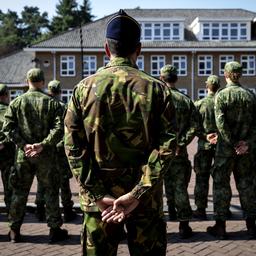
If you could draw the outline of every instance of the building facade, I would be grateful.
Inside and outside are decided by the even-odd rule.
[[[243,75],[241,83],[255,92],[256,84],[256,13],[241,9],[128,9],[124,10],[141,24],[141,33],[142,51],[137,61],[138,67],[153,76],[159,77],[160,68],[166,64],[174,64],[178,69],[179,79],[177,85],[179,89],[190,96],[194,100],[206,96],[205,81],[210,74],[220,75],[222,87],[225,85],[223,70],[226,62],[234,60],[239,61],[243,66]],[[47,82],[53,79],[59,79],[62,84],[62,100],[67,101],[70,97],[74,86],[83,78],[95,73],[98,68],[107,64],[109,60],[105,54],[104,49],[105,31],[106,25],[113,14],[83,26],[56,36],[25,49],[28,52],[34,52],[37,60],[37,65],[44,70]]]

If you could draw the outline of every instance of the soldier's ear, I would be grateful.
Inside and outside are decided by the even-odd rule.
[[[111,56],[109,48],[107,41],[106,41],[104,45],[106,55],[110,58],[110,54]]]

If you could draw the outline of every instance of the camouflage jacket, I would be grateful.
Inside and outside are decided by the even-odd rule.
[[[195,106],[198,112],[199,116],[199,129],[197,133],[198,138],[198,149],[207,150],[216,148],[215,147],[215,145],[211,145],[206,139],[206,135],[210,133],[217,132],[216,121],[215,123],[214,106],[214,96],[215,94],[211,92],[204,98],[195,102]]]
[[[231,157],[230,156],[235,156],[235,152],[234,148],[239,141],[243,140],[247,142],[250,148],[251,148],[256,136],[256,102],[255,97],[252,92],[247,89],[243,88],[240,84],[230,83],[223,89],[218,92],[215,98],[215,113],[216,123],[219,133],[218,141],[216,148],[216,155]]]
[[[193,139],[197,130],[198,124],[198,115],[195,107],[194,104],[190,98],[184,94],[180,92],[177,88],[169,87],[168,88],[170,89],[172,97],[176,112],[177,132],[177,144],[180,148],[180,154],[183,155],[187,155],[187,146]]]
[[[164,84],[160,81],[151,77],[145,73],[138,70],[137,66],[133,66],[129,60],[125,58],[116,57],[104,68],[95,74],[81,81],[74,89],[72,98],[69,104],[65,119],[65,150],[73,173],[83,187],[87,190],[93,199],[98,199],[107,194],[117,197],[131,191],[135,197],[139,198],[163,178],[163,174],[173,155],[176,144],[175,127],[175,110],[171,100],[171,95],[167,96]],[[126,177],[127,172],[131,174],[131,179],[125,179],[126,190],[120,191],[110,189],[109,179],[114,184],[118,178]]]
[[[8,107],[8,104],[1,102],[0,103],[0,130],[2,129],[4,121],[4,116],[6,111]]]
[[[56,143],[60,141],[62,137],[63,133],[63,123],[61,115],[61,108],[59,103],[55,100],[50,97],[40,90],[34,89],[29,89],[27,92],[13,100],[10,104],[5,115],[5,121],[3,126],[3,130],[7,137],[15,143],[19,148],[23,149],[25,144],[42,143],[43,147],[51,146],[56,146]]]
[[[4,120],[4,116],[7,110],[8,106],[8,104],[1,102],[0,103],[0,141],[5,141],[4,146],[4,150],[3,148],[0,152],[0,161],[3,161],[11,157],[15,154],[15,147],[14,143],[10,142],[7,142],[6,138],[3,132],[1,131],[3,126]]]

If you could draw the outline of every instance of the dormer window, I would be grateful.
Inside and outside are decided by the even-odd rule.
[[[183,25],[179,22],[141,22],[141,28],[142,32],[141,36],[141,40],[151,40],[149,41],[158,40],[183,40]]]
[[[236,23],[232,22],[228,23],[228,22],[223,23],[219,22],[207,22],[202,24],[202,40],[247,40],[248,35],[247,30],[247,24],[245,23]]]

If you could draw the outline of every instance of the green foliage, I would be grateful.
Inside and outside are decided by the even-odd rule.
[[[16,12],[9,10],[4,14],[0,9],[0,55],[4,54],[10,51],[16,50],[49,38],[51,35],[60,33],[87,23],[91,21],[95,17],[91,14],[91,10],[89,0],[84,0],[82,5],[78,5],[76,0],[59,0],[59,2],[56,6],[56,17],[55,15],[50,23],[47,12],[40,13],[39,7],[34,7],[24,6],[20,16]]]
[[[54,16],[51,25],[50,29],[53,34],[66,31],[73,28],[77,27],[81,24],[85,24],[91,21],[94,16],[90,14],[91,10],[90,5],[88,0],[83,0],[83,5],[78,6],[76,0],[59,0],[59,2],[56,6],[56,10],[57,16]]]
[[[0,12],[0,44],[1,48],[6,46],[8,48],[13,49],[18,48],[23,46],[22,34],[22,30],[20,29],[21,21],[18,16],[17,13],[9,10],[8,9],[7,13]]]
[[[47,11],[41,14],[38,7],[31,7],[25,6],[23,11],[21,13],[22,19],[21,17],[22,23],[22,30],[24,43],[25,45],[29,45],[42,36],[42,34],[47,32],[48,30],[49,24],[48,15]]]

